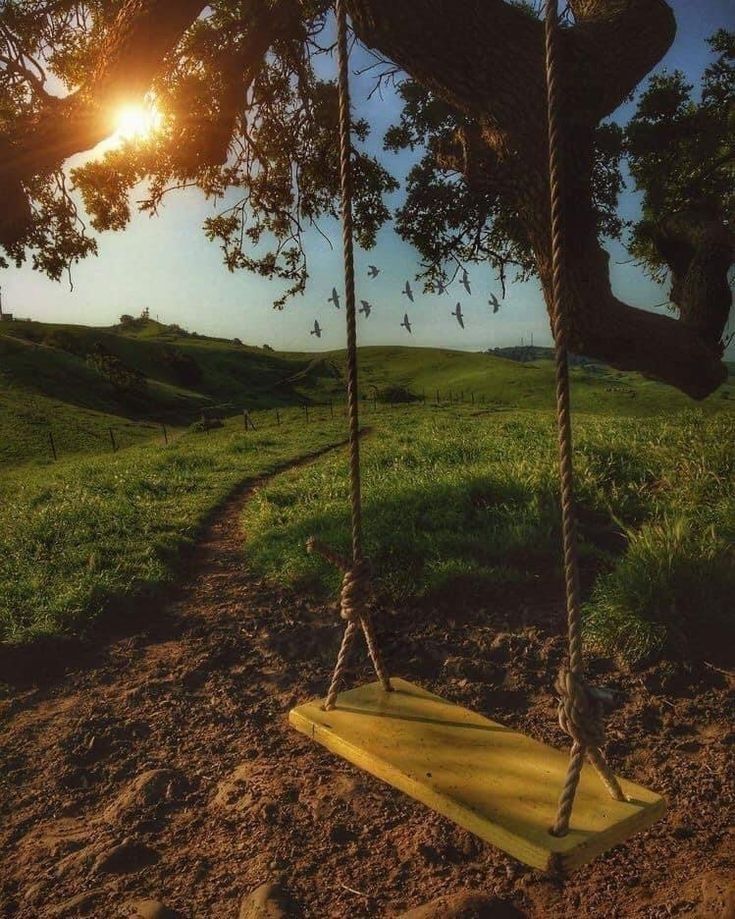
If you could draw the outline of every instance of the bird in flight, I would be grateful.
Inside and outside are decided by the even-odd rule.
[[[443,294],[447,292],[447,285],[440,278],[437,282],[437,290],[439,295]]]
[[[409,282],[407,280],[402,294],[407,296],[411,302],[414,302],[413,293]]]
[[[372,279],[376,278],[380,272],[379,268],[373,265],[369,265],[368,276]]]
[[[403,322],[399,325],[407,330],[407,332],[412,333],[411,324],[408,316],[406,312]]]
[[[369,316],[373,308],[371,304],[367,301],[361,299],[361,306],[358,312],[364,314],[365,318],[369,318]]]
[[[315,320],[313,329],[309,334],[317,337],[321,339],[322,331],[319,325],[318,320]]]
[[[456,318],[461,328],[464,329],[464,318],[462,312],[461,303],[457,302],[455,310],[450,314]]]
[[[461,282],[464,287],[469,295],[471,295],[471,289],[469,277],[466,269],[463,269],[463,276]]]
[[[497,314],[500,308],[500,303],[495,295],[491,293],[488,303],[493,307],[493,314]]]
[[[339,295],[336,289],[337,288],[333,288],[331,297],[329,298],[327,302],[332,302],[337,309],[340,309],[340,304]]]

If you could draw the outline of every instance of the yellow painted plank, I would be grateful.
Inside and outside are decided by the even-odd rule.
[[[290,711],[289,722],[307,736],[529,865],[544,870],[568,872],[652,824],[666,811],[664,798],[624,779],[620,782],[629,801],[613,801],[591,766],[584,766],[568,836],[557,838],[547,832],[555,817],[558,796],[565,777],[568,755],[432,694],[402,679],[393,679],[394,693],[385,693],[377,682],[340,694],[337,710],[324,712],[321,699],[301,705]]]

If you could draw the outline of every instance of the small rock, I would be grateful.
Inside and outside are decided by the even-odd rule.
[[[444,896],[401,914],[397,919],[524,919],[524,914],[509,902],[490,895],[471,891],[460,891],[460,892]]]
[[[343,845],[353,841],[357,838],[356,834],[347,827],[341,824],[334,824],[330,829],[328,834],[330,841],[339,845]]]
[[[98,855],[92,868],[92,874],[126,874],[135,872],[153,864],[158,861],[158,853],[146,845],[134,840],[127,839],[118,845],[104,851]]]
[[[180,919],[181,915],[179,912],[168,907],[162,902],[156,899],[145,899],[130,902],[124,905],[121,915],[128,919]]]
[[[262,885],[243,898],[240,906],[239,919],[286,919],[294,914],[294,906],[288,895],[279,883],[267,883]]]
[[[129,783],[102,814],[102,819],[110,823],[117,823],[136,815],[165,801],[174,799],[180,795],[186,786],[185,777],[179,771],[170,769],[151,769],[142,773]]]

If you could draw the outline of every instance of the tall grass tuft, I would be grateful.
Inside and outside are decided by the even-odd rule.
[[[735,551],[732,540],[734,505],[723,502],[718,511],[704,515],[704,519],[667,516],[644,524],[639,530],[628,532],[628,548],[612,572],[597,579],[586,612],[586,628],[591,641],[633,663],[645,663],[657,658],[692,661],[713,654],[718,656],[723,644],[735,645]]]

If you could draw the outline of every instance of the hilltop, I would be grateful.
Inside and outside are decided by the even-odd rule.
[[[50,456],[49,431],[62,451],[93,452],[110,448],[110,428],[117,442],[125,445],[162,435],[162,426],[185,427],[204,414],[235,415],[245,408],[253,410],[336,401],[344,398],[345,351],[287,353],[221,338],[211,338],[145,318],[126,317],[120,325],[104,328],[15,320],[0,325],[0,417],[4,435],[0,450],[0,464]],[[396,391],[431,400],[480,401],[498,408],[544,409],[553,407],[553,368],[548,348],[519,362],[516,354],[462,352],[442,349],[388,346],[361,348],[360,385],[361,397],[389,399]],[[620,415],[645,415],[685,409],[695,404],[678,392],[633,373],[620,373],[598,364],[580,363],[572,368],[575,406],[582,411]],[[733,394],[732,383],[703,403],[706,410],[721,408]]]

